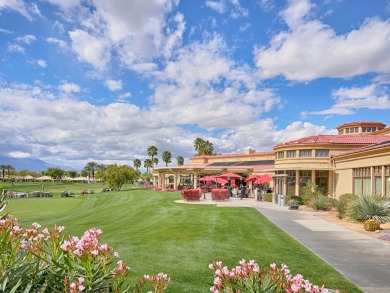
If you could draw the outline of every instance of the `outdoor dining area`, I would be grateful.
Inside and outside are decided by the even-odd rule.
[[[200,188],[195,189],[191,188],[182,190],[181,193],[183,200],[190,201],[200,201],[203,193],[203,198],[206,199],[206,195],[214,201],[225,201],[231,198],[244,198],[253,197],[259,201],[261,198],[261,193],[264,192],[269,188],[265,185],[272,180],[272,176],[268,174],[258,175],[254,174],[246,178],[234,173],[231,172],[219,175],[210,175],[199,178]]]

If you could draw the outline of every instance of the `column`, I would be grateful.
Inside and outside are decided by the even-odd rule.
[[[386,181],[385,170],[385,166],[382,166],[381,178],[382,184],[381,195],[383,198],[386,194]]]
[[[175,172],[173,173],[174,179],[174,189],[177,189],[177,173]]]
[[[295,178],[296,176],[295,185],[295,195],[300,195],[300,175],[299,170],[295,170]]]
[[[194,172],[193,177],[194,187],[193,185],[194,189],[196,189],[198,188],[198,176],[197,172]]]

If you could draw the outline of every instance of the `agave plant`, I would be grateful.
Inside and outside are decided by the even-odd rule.
[[[387,198],[383,198],[376,196],[360,196],[359,199],[351,203],[349,214],[350,217],[356,221],[363,222],[370,219],[374,219],[382,223],[390,222],[390,202]]]

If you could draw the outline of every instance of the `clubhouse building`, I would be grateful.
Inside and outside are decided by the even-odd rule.
[[[315,135],[275,145],[272,151],[266,152],[258,152],[248,149],[242,154],[206,155],[190,157],[189,163],[181,166],[157,168],[153,170],[153,185],[163,188],[170,184],[175,189],[189,181],[194,188],[199,188],[199,178],[206,176],[215,176],[230,172],[243,176],[233,184],[245,184],[244,179],[252,175],[260,175],[269,174],[274,178],[269,184],[273,187],[276,193],[286,195],[301,195],[303,186],[310,182],[316,183],[324,194],[333,197],[338,197],[342,194],[349,193],[360,195],[371,195],[390,196],[390,128],[379,122],[354,122],[338,126],[338,135]]]

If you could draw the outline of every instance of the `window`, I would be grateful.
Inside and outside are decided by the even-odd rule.
[[[299,153],[299,157],[311,157],[312,155],[312,150],[300,150]]]
[[[366,127],[362,127],[362,132],[366,132],[367,128],[366,130]]]
[[[315,156],[318,157],[329,157],[329,150],[324,150],[326,149],[322,150],[318,149],[316,150],[315,151]]]
[[[353,182],[354,186],[353,190],[354,194],[359,195],[370,195],[371,193],[371,169],[372,168],[369,167],[365,168],[361,168],[353,169]]]
[[[358,133],[359,132],[359,128],[357,127],[355,127],[355,131],[353,132]]]
[[[340,130],[340,134],[343,134],[344,132],[344,130]]]
[[[346,133],[350,133],[350,129],[348,127],[346,130]]]
[[[371,132],[371,127],[367,127],[367,132]]]
[[[372,132],[375,132],[376,131],[376,127],[372,127]]]
[[[284,153],[282,150],[281,152],[277,152],[277,155],[278,159],[284,158]]]
[[[327,195],[328,191],[328,184],[329,172],[324,170],[316,170],[315,173],[315,182],[318,187],[319,191],[324,195]]]
[[[303,187],[306,186],[307,183],[311,182],[311,175],[312,171],[308,170],[300,170],[299,172],[300,176],[299,181],[300,190],[300,194],[298,195],[302,196],[303,194]]]
[[[288,158],[292,158],[296,157],[296,151],[294,150],[290,151],[286,151],[286,157]]]
[[[287,195],[295,195],[295,191],[296,175],[296,171],[292,170],[289,170],[285,172],[288,175],[287,180]]]

